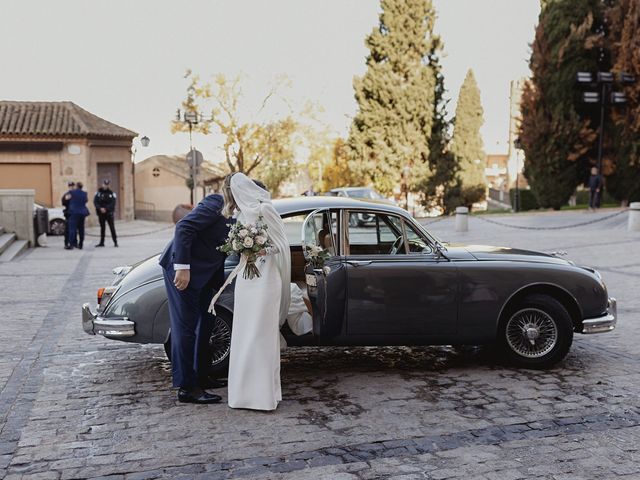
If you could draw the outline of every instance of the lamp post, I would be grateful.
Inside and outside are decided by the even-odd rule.
[[[134,205],[134,219],[136,218],[135,197],[136,199],[135,178],[135,156],[137,152],[137,146],[136,144],[138,141],[140,145],[145,148],[149,146],[150,142],[149,137],[145,135],[138,140],[137,136],[133,141],[131,146],[132,164],[133,187]]]
[[[190,192],[191,204],[195,204],[195,190],[197,185],[198,165],[198,160],[201,156],[200,152],[196,151],[193,146],[193,138],[192,140],[193,127],[203,121],[210,121],[212,117],[206,117],[193,110],[189,110],[183,111],[178,109],[176,113],[176,122],[185,123],[189,126],[189,153],[187,156],[187,160],[191,162],[190,167],[191,185]],[[191,100],[193,97],[193,93],[190,88],[189,96]]]
[[[602,167],[603,145],[605,117],[605,111],[608,106],[621,106],[627,103],[626,94],[622,91],[613,91],[616,84],[614,72],[597,72],[595,75],[590,72],[577,72],[576,79],[578,85],[591,89],[583,91],[582,96],[582,102],[586,104],[598,104],[600,108],[599,131],[597,162],[598,173],[602,176]],[[636,80],[632,74],[622,72],[617,75],[619,85],[627,85],[634,84]]]

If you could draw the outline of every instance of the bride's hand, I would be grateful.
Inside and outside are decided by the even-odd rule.
[[[262,257],[267,255],[267,251],[264,249],[263,249],[258,252],[257,251],[257,256]]]

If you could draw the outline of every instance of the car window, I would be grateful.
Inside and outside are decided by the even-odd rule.
[[[337,254],[339,250],[338,229],[338,212],[334,211],[319,211],[306,223],[304,233],[304,241],[306,245],[313,245],[318,246],[328,251],[332,256]]]
[[[401,222],[396,216],[378,213],[350,211],[349,214],[349,222],[348,236],[351,255],[390,254],[395,245],[397,253],[405,253],[404,246],[400,243],[403,236]]]
[[[414,226],[409,223],[404,221],[405,230],[408,241],[410,253],[432,253],[433,249],[420,233],[416,230]]]
[[[285,233],[290,245],[295,246],[301,246],[301,240],[300,235],[303,222],[307,216],[311,212],[306,212],[304,213],[288,216],[282,218],[285,228]]]

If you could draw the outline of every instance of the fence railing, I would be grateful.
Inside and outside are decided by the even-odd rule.
[[[135,218],[145,220],[156,220],[156,207],[154,203],[142,201],[135,201]]]

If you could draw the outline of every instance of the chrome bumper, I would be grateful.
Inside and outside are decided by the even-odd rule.
[[[587,334],[602,333],[614,330],[617,323],[617,302],[615,298],[609,298],[607,312],[602,316],[583,320],[583,332],[581,333]]]
[[[87,334],[94,335],[101,335],[110,338],[116,339],[121,338],[130,337],[135,335],[135,323],[126,318],[103,318],[98,316],[92,312],[89,303],[85,303],[82,307],[82,323],[83,329]]]

